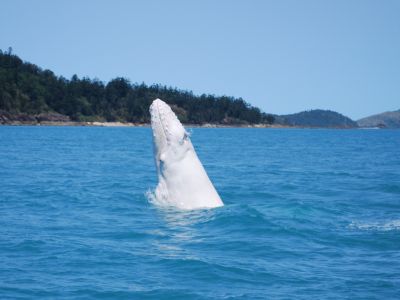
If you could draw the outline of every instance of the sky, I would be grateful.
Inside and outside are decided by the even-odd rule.
[[[12,46],[13,53],[28,61],[68,78],[75,74],[99,79],[106,82],[115,77],[126,77],[132,82],[158,83],[192,91],[196,94],[210,94],[240,97],[268,113],[287,114],[316,108],[333,110],[355,119],[381,112],[400,109],[400,1],[337,0],[333,1],[292,1],[242,0],[162,1],[84,0],[53,1],[3,0],[0,7],[0,49],[5,50]]]

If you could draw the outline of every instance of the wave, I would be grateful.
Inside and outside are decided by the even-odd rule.
[[[386,222],[376,222],[368,223],[356,222],[352,222],[349,226],[350,228],[362,230],[386,231],[399,230],[400,230],[400,219],[396,219],[398,220],[394,220]]]

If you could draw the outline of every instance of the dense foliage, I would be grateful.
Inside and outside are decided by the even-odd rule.
[[[316,109],[288,115],[277,116],[276,121],[282,124],[292,126],[317,127],[340,128],[352,128],[357,127],[357,123],[349,118],[339,113],[333,111],[327,110]]]
[[[23,61],[10,50],[3,53],[0,49],[0,110],[14,114],[22,113],[35,114],[55,112],[69,116],[72,120],[81,121],[108,121],[149,122],[150,118],[148,110],[150,103],[156,98],[160,98],[169,103],[182,121],[188,123],[223,123],[227,124],[256,123],[273,123],[273,117],[246,103],[243,99],[224,96],[219,97],[208,95],[195,96],[192,92],[184,91],[169,87],[159,85],[133,84],[124,78],[116,78],[105,84],[97,79],[81,78],[75,75],[69,80],[63,77],[59,77],[49,70],[44,70],[33,64]]]

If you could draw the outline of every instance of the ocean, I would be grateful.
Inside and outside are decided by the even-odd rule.
[[[178,211],[154,206],[145,195],[157,185],[150,128],[135,128],[0,126],[0,299],[400,299],[400,130],[329,130],[315,129],[191,128],[192,141],[199,157],[225,204],[222,208],[193,211]]]

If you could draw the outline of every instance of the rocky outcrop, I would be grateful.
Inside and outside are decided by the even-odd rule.
[[[64,115],[57,113],[43,113],[41,114],[35,116],[35,117],[38,121],[39,122],[45,122],[43,121],[50,122],[67,122],[71,121],[69,116]]]
[[[43,122],[69,122],[71,121],[68,116],[53,112],[49,113],[44,113],[33,115],[22,113],[11,113],[4,111],[0,111],[0,124],[39,124]]]

